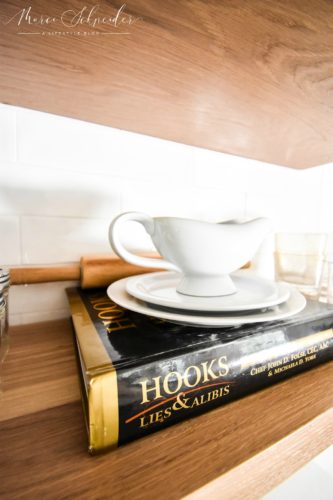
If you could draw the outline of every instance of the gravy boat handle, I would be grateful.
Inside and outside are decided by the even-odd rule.
[[[109,238],[111,246],[114,251],[119,257],[128,262],[135,265],[145,267],[161,269],[162,268],[173,271],[179,271],[179,268],[175,265],[163,259],[157,259],[139,256],[127,250],[122,244],[120,236],[120,228],[124,222],[130,221],[134,221],[142,224],[149,235],[152,235],[154,231],[154,219],[146,214],[139,212],[128,212],[119,215],[111,222],[109,230]]]

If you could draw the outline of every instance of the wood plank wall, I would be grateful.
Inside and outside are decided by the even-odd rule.
[[[80,0],[60,0],[56,2],[45,0],[0,0],[0,102],[51,112],[176,141],[284,165],[301,168],[333,161],[333,4],[331,0],[128,0],[117,21],[124,20],[116,26],[99,22],[93,27],[84,22],[69,28],[63,25],[60,19],[63,12],[71,10],[65,17],[67,22],[86,7],[85,11],[74,19],[83,19],[97,3]],[[122,0],[101,0],[97,9],[92,12],[90,19],[115,16],[123,4]],[[41,15],[57,18],[47,25],[39,23]],[[74,35],[77,30],[98,33],[94,35]],[[50,35],[55,31],[68,31],[66,35]],[[19,24],[23,8],[25,12]]]

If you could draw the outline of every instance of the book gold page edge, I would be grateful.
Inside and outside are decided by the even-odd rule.
[[[89,438],[89,451],[92,453],[108,448],[117,446],[119,435],[119,420],[118,397],[117,375],[111,359],[104,346],[84,304],[78,292],[74,289],[68,289],[67,292],[76,336],[84,366],[80,367],[85,370],[86,377],[88,381],[88,416]]]

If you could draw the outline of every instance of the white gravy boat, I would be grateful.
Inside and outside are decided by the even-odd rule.
[[[159,268],[180,272],[182,276],[177,291],[183,294],[194,296],[220,296],[234,294],[237,290],[229,274],[243,266],[252,258],[262,241],[270,230],[270,221],[265,218],[259,218],[243,223],[238,223],[231,221],[216,224],[188,219],[172,217],[161,217],[153,218],[143,213],[137,212],[129,212],[120,215],[113,220],[110,226],[109,236],[111,245],[115,253],[127,262],[144,267]],[[120,240],[120,226],[127,221],[135,221],[143,225],[161,256],[162,260],[143,257],[134,254],[125,249]]]

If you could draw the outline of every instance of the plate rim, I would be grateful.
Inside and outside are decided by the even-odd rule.
[[[184,306],[184,304],[177,304],[174,302],[170,302],[166,299],[160,299],[145,295],[145,294],[133,289],[136,282],[150,278],[154,279],[154,277],[165,276],[170,279],[177,274],[173,271],[164,271],[158,272],[146,273],[128,277],[126,284],[126,289],[127,293],[135,298],[148,304],[163,307],[176,310],[204,312],[240,312],[260,310],[260,309],[277,306],[289,300],[291,293],[291,285],[281,282],[276,282],[253,275],[248,275],[249,279],[254,279],[270,284],[275,284],[278,289],[284,288],[286,290],[280,294],[281,296],[276,299],[262,301],[254,306],[248,306],[244,305],[240,306],[226,306],[221,308],[203,307],[198,308],[198,306]],[[209,297],[204,297],[205,301],[209,301]],[[192,298],[195,299],[202,300],[202,298],[194,297]],[[240,276],[245,279],[246,277]]]
[[[188,326],[205,327],[217,328],[237,326],[248,324],[271,322],[286,319],[302,311],[306,305],[306,298],[294,287],[292,287],[290,297],[287,302],[277,307],[285,307],[287,303],[293,300],[297,302],[293,309],[285,312],[275,313],[271,311],[261,313],[260,315],[256,314],[246,320],[246,316],[223,317],[223,315],[212,318],[208,316],[196,316],[194,317],[189,314],[181,314],[173,312],[167,312],[156,309],[150,309],[149,306],[128,294],[126,290],[125,283],[130,278],[123,278],[109,285],[107,289],[107,294],[109,298],[122,307],[137,313],[162,319],[172,322],[184,324]],[[125,296],[119,299],[119,292]],[[116,292],[116,298],[112,292]]]

